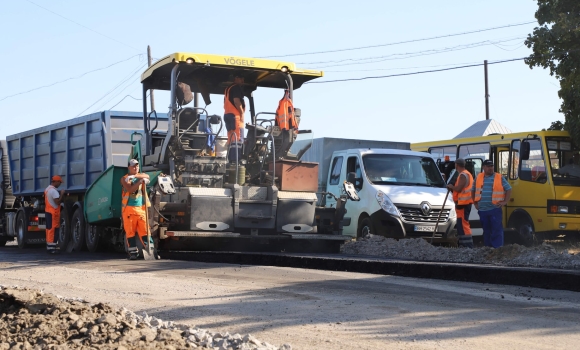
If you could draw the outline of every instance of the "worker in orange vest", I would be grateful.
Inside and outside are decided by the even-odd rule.
[[[45,202],[46,235],[46,242],[47,252],[50,254],[54,254],[58,252],[58,238],[55,234],[56,228],[60,228],[60,203],[61,205],[65,192],[64,188],[58,192],[57,188],[62,184],[62,177],[56,175],[51,178],[51,184],[44,190]]]
[[[465,169],[465,160],[461,158],[455,159],[455,169],[459,174],[454,185],[451,184],[447,185],[447,189],[453,192],[453,199],[455,203],[457,218],[456,226],[458,237],[458,245],[461,247],[473,248],[473,243],[472,234],[469,222],[469,217],[473,200],[472,196],[473,186],[473,178],[470,172]]]
[[[120,181],[122,186],[122,214],[123,226],[125,231],[128,256],[128,260],[135,260],[138,256],[138,250],[135,237],[136,233],[143,246],[153,243],[152,239],[147,243],[148,225],[145,213],[146,207],[151,206],[146,195],[143,199],[143,189],[149,182],[149,175],[144,173],[139,173],[139,162],[135,159],[131,159],[128,164],[128,174],[122,177]]]
[[[279,102],[276,112],[275,125],[280,128],[282,138],[281,149],[276,149],[276,154],[277,158],[286,154],[290,145],[293,141],[294,135],[298,131],[298,127],[292,100],[290,99],[289,90],[286,89],[283,98]]]
[[[244,139],[244,120],[245,106],[243,90],[242,86],[245,80],[242,72],[236,71],[234,74],[234,83],[225,89],[224,98],[224,120],[228,134],[228,143],[230,146],[229,156],[231,161],[236,161],[236,151],[237,153],[237,161],[241,160],[242,152],[242,147]]]
[[[502,207],[507,205],[511,197],[512,188],[507,181],[501,174],[494,172],[494,162],[486,159],[483,163],[483,172],[478,175],[475,184],[475,190],[473,194],[474,205],[478,212],[483,230],[484,245],[496,248],[503,246],[504,240]]]

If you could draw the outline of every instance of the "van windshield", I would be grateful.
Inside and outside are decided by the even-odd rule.
[[[368,179],[374,184],[383,184],[407,186],[421,186],[444,187],[445,183],[433,159],[428,157],[409,155],[379,154],[369,154],[363,156],[363,160],[364,170]]]

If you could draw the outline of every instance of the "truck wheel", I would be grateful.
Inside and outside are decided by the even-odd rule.
[[[90,252],[94,252],[92,253],[99,251],[99,250],[101,246],[102,234],[102,230],[100,227],[93,225],[87,225],[85,230],[86,236],[86,245],[89,251]]]
[[[60,222],[60,227],[57,231],[58,233],[57,238],[59,249],[62,251],[66,251],[70,240],[71,234],[70,211],[69,207],[65,204],[61,211]]]
[[[70,229],[71,233],[71,238],[74,251],[78,251],[85,250],[85,240],[86,234],[85,232],[86,228],[85,221],[83,213],[82,208],[77,208],[74,213],[71,220],[71,225]]]
[[[18,246],[21,250],[22,249],[26,248],[28,245],[26,241],[27,241],[28,237],[28,232],[27,221],[24,216],[26,216],[21,212],[17,217],[16,223],[17,239]]]
[[[362,238],[374,232],[374,230],[372,227],[372,222],[370,218],[366,217],[360,221],[357,231],[357,239]]]

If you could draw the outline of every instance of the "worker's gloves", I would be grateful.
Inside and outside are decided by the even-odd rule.
[[[131,176],[127,176],[126,181],[127,183],[131,184],[133,180],[136,177],[133,175],[129,175]]]
[[[143,178],[144,184],[146,184],[146,185],[150,183],[150,180],[146,178]]]

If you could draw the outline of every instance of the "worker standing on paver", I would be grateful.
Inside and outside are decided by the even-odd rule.
[[[47,252],[50,254],[54,254],[58,252],[57,235],[55,234],[56,228],[60,228],[60,205],[65,193],[64,189],[59,191],[56,189],[62,184],[62,177],[56,175],[51,178],[51,184],[44,190],[45,202],[46,237],[46,242]]]
[[[502,207],[507,205],[511,197],[511,187],[505,178],[498,173],[494,172],[494,162],[486,159],[483,163],[483,172],[478,175],[475,184],[475,190],[473,193],[474,205],[478,212],[483,230],[484,245],[496,248],[503,246],[504,238],[502,212]]]
[[[234,74],[234,83],[226,88],[224,94],[224,122],[226,126],[228,142],[230,149],[229,155],[231,161],[240,160],[242,156],[242,147],[244,140],[244,121],[245,105],[242,85],[244,84],[244,78],[242,72],[236,71]]]
[[[453,192],[453,198],[456,207],[457,221],[456,226],[458,237],[458,245],[462,247],[473,248],[473,243],[472,234],[469,222],[469,217],[473,200],[472,196],[473,186],[473,178],[470,172],[465,169],[465,160],[461,158],[455,160],[455,168],[459,175],[454,185],[451,184],[447,185],[447,189]]]
[[[135,235],[138,234],[139,238],[144,246],[147,244],[153,244],[152,239],[147,243],[148,225],[145,212],[146,208],[149,205],[147,197],[143,198],[143,188],[149,181],[149,175],[144,173],[139,173],[139,162],[135,159],[131,159],[128,164],[128,174],[121,178],[122,192],[122,210],[123,226],[125,231],[128,255],[128,259],[133,260],[137,259],[138,255],[138,250]]]

